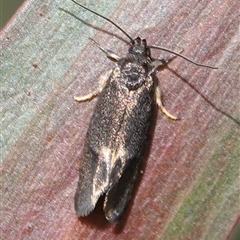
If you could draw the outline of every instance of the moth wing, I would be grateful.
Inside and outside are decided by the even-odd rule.
[[[124,170],[121,173],[121,177],[115,180],[106,193],[104,204],[104,211],[106,219],[110,222],[116,222],[120,218],[127,206],[131,198],[134,188],[135,183],[137,179],[143,160],[145,156],[145,152],[149,136],[149,132],[150,128],[153,118],[153,111],[154,107],[153,102],[154,86],[151,79],[149,88],[144,88],[142,92],[138,94],[136,98],[137,105],[128,110],[128,114],[126,120],[121,127],[122,136],[123,142],[122,140],[123,151],[120,151],[124,154],[119,154],[120,158],[121,158],[119,162],[126,163],[122,165]]]
[[[99,198],[106,190],[108,186],[109,178],[108,168],[109,170],[108,162],[110,162],[106,160],[107,156],[103,156],[94,151],[87,143],[85,146],[84,152],[79,171],[79,179],[74,201],[75,205],[75,209],[77,216],[86,216],[94,209],[97,202]]]
[[[128,164],[124,171],[123,172],[121,177],[117,183],[110,188],[106,194],[104,204],[104,211],[106,219],[110,222],[116,222],[120,218],[127,206],[131,198],[136,180],[137,180],[140,169],[142,163],[142,159],[140,159],[134,158],[136,159],[131,159],[131,164]]]

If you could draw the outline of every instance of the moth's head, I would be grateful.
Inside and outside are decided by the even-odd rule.
[[[136,37],[138,38],[132,40],[131,43],[131,47],[129,49],[129,53],[135,55],[139,55],[145,57],[149,57],[150,59],[150,49],[147,45],[146,39],[143,39],[139,37]]]

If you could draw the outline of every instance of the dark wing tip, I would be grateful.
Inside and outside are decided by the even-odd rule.
[[[88,215],[92,212],[95,207],[95,203],[90,200],[89,201],[85,201],[87,200],[77,192],[76,193],[74,199],[74,206],[76,214],[79,217],[83,217]]]
[[[96,206],[90,203],[82,204],[84,203],[78,204],[79,203],[75,201],[75,211],[77,216],[80,217],[84,217],[88,215],[92,212],[95,207]]]
[[[116,209],[111,209],[113,210],[110,210],[106,212],[105,213],[105,217],[110,223],[114,223],[118,222],[121,217],[122,214],[116,211]]]

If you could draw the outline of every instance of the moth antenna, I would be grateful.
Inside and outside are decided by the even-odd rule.
[[[173,51],[169,49],[155,46],[149,46],[149,48],[162,50],[173,54],[182,58],[189,62],[201,67],[204,67],[212,69],[219,69],[216,67],[211,66],[198,63],[194,61],[179,53]]]
[[[77,2],[73,0],[70,0],[79,6],[89,11],[102,18],[109,22],[117,28],[129,38],[132,43],[134,42],[133,38],[125,31],[119,26],[118,25],[108,18],[88,8],[81,4],[80,4]]]
[[[108,18],[90,9],[79,3],[74,0],[70,0],[73,2],[77,5],[85,9],[102,18],[109,22],[117,28],[125,35],[130,39],[131,43],[134,43],[134,39],[125,31],[119,26],[111,20]],[[149,46],[149,48],[157,49],[165,51],[171,53],[184,59],[187,61],[192,63],[198,66],[203,67],[214,69],[219,69],[216,67],[205,65],[195,62],[192,60],[179,53],[177,53],[169,49],[160,47],[153,46]]]

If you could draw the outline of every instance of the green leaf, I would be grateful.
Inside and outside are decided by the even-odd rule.
[[[178,51],[184,47],[184,55],[200,63],[218,66],[218,70],[200,68],[180,58],[176,58],[169,66],[157,73],[166,109],[182,119],[178,121],[171,121],[159,111],[156,117],[156,122],[148,157],[143,168],[143,172],[128,210],[119,224],[110,226],[103,218],[101,200],[96,209],[89,217],[77,219],[73,206],[73,199],[78,177],[78,167],[85,135],[96,100],[80,103],[74,101],[73,96],[86,94],[97,88],[99,78],[115,65],[89,40],[90,36],[103,47],[110,49],[120,56],[125,56],[128,48],[126,37],[113,26],[89,12],[78,7],[70,0],[43,1],[27,0],[21,7],[15,16],[1,32],[1,52],[3,57],[1,63],[1,107],[2,113],[1,136],[1,236],[5,239],[174,239],[227,239],[240,214],[239,208],[240,192],[239,188],[240,130],[240,94],[238,44],[238,1],[228,2],[224,0],[202,1],[132,1],[128,0],[120,1],[80,1],[85,5],[110,18],[124,29],[133,37],[146,37],[149,45],[162,46]],[[153,50],[152,57],[166,57],[169,53]]]

